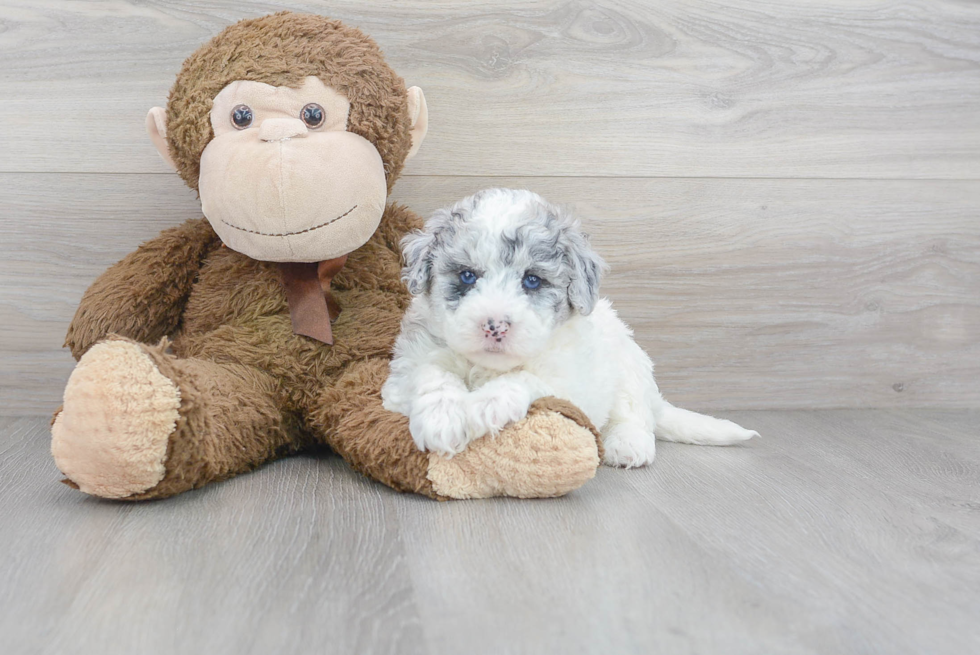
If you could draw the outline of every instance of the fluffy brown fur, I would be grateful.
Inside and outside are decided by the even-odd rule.
[[[249,470],[263,463],[310,446],[329,445],[359,471],[394,488],[437,497],[427,476],[430,456],[415,449],[404,418],[382,409],[379,388],[387,375],[389,355],[410,296],[401,282],[399,240],[410,230],[421,227],[421,219],[402,206],[390,204],[371,240],[350,255],[345,268],[333,279],[334,296],[343,309],[333,328],[333,347],[293,333],[278,264],[254,260],[224,247],[205,219],[190,220],[151,239],[99,277],[85,293],[65,340],[77,359],[102,338],[124,338],[136,342],[180,392],[179,420],[167,446],[164,478],[154,487],[129,497],[135,499],[165,497]],[[376,145],[384,161],[389,190],[401,169],[411,144],[405,85],[385,64],[375,43],[355,29],[321,17],[282,13],[233,25],[188,58],[172,90],[168,106],[170,148],[181,175],[191,187],[196,187],[200,154],[212,136],[208,116],[212,98],[232,80],[249,80],[278,85],[298,85],[306,75],[315,75],[345,93],[351,101],[350,129]],[[531,413],[550,412],[572,430],[585,421],[562,403],[537,408]],[[511,429],[513,438],[520,440],[519,427]]]

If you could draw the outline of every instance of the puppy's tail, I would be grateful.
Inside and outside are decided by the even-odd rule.
[[[676,407],[664,400],[656,422],[655,435],[658,439],[674,442],[701,445],[728,445],[760,436],[758,432],[746,429],[730,421],[716,418]]]

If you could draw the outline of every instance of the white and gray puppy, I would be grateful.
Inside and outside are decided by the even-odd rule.
[[[411,434],[419,449],[449,455],[462,451],[470,441],[524,418],[532,401],[547,395],[567,399],[580,408],[602,432],[606,465],[633,467],[653,462],[656,438],[687,443],[723,445],[743,441],[759,434],[727,421],[673,407],[662,398],[654,380],[652,361],[633,340],[631,330],[617,317],[608,300],[598,298],[599,281],[605,265],[573,218],[532,192],[490,188],[436,212],[422,230],[406,236],[402,243],[406,264],[402,276],[414,298],[402,322],[389,377],[382,390],[385,408],[409,416]]]

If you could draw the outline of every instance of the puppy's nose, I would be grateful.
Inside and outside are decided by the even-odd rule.
[[[259,130],[259,138],[266,142],[282,141],[290,138],[305,137],[309,131],[306,126],[301,120],[293,118],[268,118],[261,122]]]
[[[510,327],[510,322],[506,320],[488,318],[482,326],[486,340],[493,340],[499,343],[502,341]]]

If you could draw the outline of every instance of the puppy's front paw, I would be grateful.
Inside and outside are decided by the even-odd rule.
[[[518,383],[494,381],[470,394],[467,405],[467,412],[472,432],[480,436],[489,433],[494,435],[509,424],[523,419],[527,414],[532,399],[529,390],[524,386]]]
[[[608,466],[630,468],[644,466],[653,462],[655,457],[656,442],[653,433],[648,432],[639,426],[620,424],[612,427],[603,437],[603,444],[604,452],[603,463]]]
[[[415,443],[420,450],[432,452],[446,456],[451,456],[462,451],[473,438],[469,427],[464,393],[460,392],[440,392],[423,395],[415,400],[409,418],[409,429]]]

